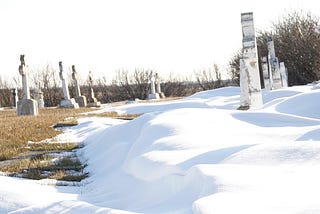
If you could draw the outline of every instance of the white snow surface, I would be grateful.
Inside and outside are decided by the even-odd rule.
[[[148,103],[133,103],[115,107],[106,107],[95,112],[115,111],[121,113],[143,113],[143,115],[131,121],[125,121],[107,118],[91,117],[80,118],[79,125],[65,130],[58,138],[63,141],[83,142],[85,146],[77,152],[82,160],[88,164],[87,170],[91,175],[77,186],[56,186],[54,180],[37,181],[0,176],[0,213],[154,213],[212,213],[225,214],[236,213],[301,214],[320,213],[320,87],[309,85],[270,91],[263,91],[264,105],[262,109],[245,111],[235,110],[239,105],[239,95],[240,91],[238,87],[228,87],[202,92],[180,100]]]

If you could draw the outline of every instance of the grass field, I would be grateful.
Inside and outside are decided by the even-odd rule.
[[[88,176],[84,169],[86,165],[80,162],[74,151],[79,145],[73,142],[67,143],[58,143],[60,142],[49,143],[43,140],[52,138],[62,132],[55,128],[59,127],[77,125],[77,118],[83,116],[82,114],[93,110],[89,108],[72,109],[58,108],[46,108],[44,109],[39,109],[39,115],[35,116],[17,116],[16,109],[6,109],[0,112],[0,171],[4,172],[11,176],[16,176],[33,179],[54,178],[52,179],[71,181],[80,181]],[[118,118],[119,119],[134,119],[140,115],[119,115],[114,112],[100,114],[85,114],[86,117],[94,116]],[[62,152],[68,152],[71,154],[67,157],[58,155]]]

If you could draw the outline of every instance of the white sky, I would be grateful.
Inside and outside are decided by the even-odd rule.
[[[58,61],[62,61],[66,71],[73,63],[80,74],[85,78],[91,69],[94,75],[112,77],[117,69],[126,69],[130,71],[136,68],[154,69],[161,74],[167,74],[171,72],[178,74],[189,74],[198,69],[211,67],[215,62],[221,67],[226,65],[230,58],[241,46],[242,35],[241,31],[240,16],[241,12],[253,12],[256,29],[263,29],[269,27],[272,21],[276,21],[280,16],[296,9],[304,9],[320,15],[320,2],[315,0],[281,0],[262,1],[254,0],[225,0],[221,1],[207,0],[0,0],[0,76],[7,78],[18,74],[19,54],[26,54],[26,64],[32,67],[42,67],[50,62],[58,71]]]

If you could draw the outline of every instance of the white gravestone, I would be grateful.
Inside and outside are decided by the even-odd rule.
[[[269,91],[270,90],[271,90],[270,78],[268,66],[267,59],[266,57],[262,57],[261,60],[262,66],[263,76],[265,89]]]
[[[64,98],[65,99],[61,100],[60,105],[61,108],[79,108],[78,102],[77,104],[73,98],[70,98],[68,87],[68,80],[67,75],[63,72],[63,68],[61,60],[59,63],[59,70],[60,70],[59,74],[60,78],[62,81],[62,86]]]
[[[89,80],[89,84],[90,92],[89,98],[88,102],[89,100],[88,106],[91,107],[101,107],[101,103],[98,101],[97,100],[94,94],[93,87],[93,76],[91,71],[89,71],[88,80]]]
[[[270,72],[272,77],[271,88],[274,89],[278,89],[282,88],[280,73],[279,64],[278,59],[275,54],[274,42],[272,38],[273,37],[268,37],[267,46],[268,46],[268,50],[269,66]]]
[[[43,91],[42,93],[41,89],[35,89],[34,92],[34,98],[37,102],[38,104],[38,108],[44,108],[44,102]]]
[[[281,77],[282,87],[288,87],[288,79],[287,72],[284,62],[281,62],[280,65],[280,73]]]
[[[156,92],[160,97],[161,98],[165,98],[165,96],[163,92],[161,90],[161,83],[160,78],[158,74],[158,73],[155,74],[156,88]]]
[[[148,99],[158,99],[160,98],[158,93],[156,93],[155,88],[155,79],[152,73],[151,75],[150,82],[151,86],[150,84],[151,88],[151,92],[148,96]]]
[[[76,70],[74,65],[72,65],[72,77],[74,81],[75,85],[75,95],[76,93],[75,101],[78,103],[79,107],[85,107],[87,106],[87,102],[86,97],[81,95],[80,86],[78,82],[78,74]]]
[[[36,100],[32,99],[31,100],[28,82],[27,72],[27,68],[25,64],[25,62],[24,55],[20,55],[20,61],[21,63],[19,67],[19,72],[22,77],[22,86],[23,98],[17,102],[17,112],[19,116],[24,115],[38,115],[38,105]]]
[[[248,96],[248,98],[240,98],[240,100],[249,100],[248,106],[245,106],[240,103],[239,109],[254,109],[261,108],[263,103],[262,100],[261,90],[260,77],[258,65],[257,52],[255,32],[253,21],[253,13],[241,13],[241,19],[243,38],[243,50],[242,57],[244,66],[244,70],[245,71],[241,72],[246,74],[245,78],[240,77],[240,88],[244,87],[242,91],[248,90],[248,94],[240,94],[240,96]]]

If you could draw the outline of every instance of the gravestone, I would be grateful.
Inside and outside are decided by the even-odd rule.
[[[241,110],[245,110],[249,109],[249,102],[250,104],[249,97],[249,90],[247,78],[248,78],[245,69],[244,61],[241,57],[239,62],[240,66],[240,85],[241,83],[240,92],[240,105],[239,109]]]
[[[149,95],[148,94],[148,99],[158,99],[160,98],[158,93],[156,93],[155,88],[155,78],[151,72],[150,84],[151,90],[151,91]]]
[[[87,106],[87,102],[86,97],[81,95],[80,86],[78,82],[78,74],[76,70],[74,65],[72,65],[72,77],[74,81],[75,87],[75,93],[76,95],[75,100],[79,105],[79,107],[85,107]]]
[[[90,96],[89,94],[88,105],[90,107],[101,107],[101,103],[98,101],[97,100],[94,94],[93,87],[93,78],[92,73],[93,72],[89,71],[88,80],[89,80]]]
[[[22,77],[22,92],[23,98],[17,102],[17,112],[18,116],[25,115],[38,115],[38,105],[36,100],[32,99],[31,100],[28,82],[27,69],[27,65],[26,67],[25,62],[24,55],[20,55],[20,61],[19,72]]]
[[[253,20],[253,13],[252,12],[248,13],[241,13],[241,19],[243,38],[243,51],[242,49],[243,70],[240,75],[240,85],[241,91],[248,91],[248,94],[241,93],[240,96],[240,105],[239,109],[254,109],[261,108],[263,103],[262,100],[260,78],[259,69],[258,67],[257,50],[255,32]],[[248,100],[248,103],[241,103],[241,100]],[[241,74],[245,76],[241,77]],[[246,96],[242,98],[241,96]]]
[[[271,90],[270,78],[268,66],[267,59],[266,57],[262,57],[261,60],[263,75],[265,89],[269,91],[270,90]]]
[[[79,108],[78,102],[77,104],[75,101],[75,99],[71,98],[70,97],[68,87],[68,80],[67,75],[63,72],[63,68],[61,60],[59,63],[59,70],[60,70],[59,74],[60,78],[62,81],[62,86],[64,98],[65,99],[61,100],[60,105],[61,108]]]
[[[13,88],[15,89],[12,89],[13,101],[14,101],[13,105],[16,109],[17,108],[18,96],[18,92],[17,88]]]
[[[280,72],[282,85],[282,87],[288,87],[288,78],[286,68],[284,62],[281,62],[280,65],[280,70],[279,68]]]
[[[165,96],[163,92],[161,90],[161,83],[160,78],[158,74],[158,73],[155,74],[156,88],[156,92],[159,96],[161,98],[165,98]]]
[[[271,82],[271,88],[274,89],[278,89],[282,88],[280,73],[279,64],[278,59],[275,54],[274,42],[272,38],[272,37],[269,36],[267,41],[268,51],[269,66],[271,77],[272,77]]]
[[[35,89],[34,92],[34,98],[37,102],[38,104],[38,108],[44,108],[44,101],[43,97],[44,99],[43,92],[40,90],[42,89]]]

